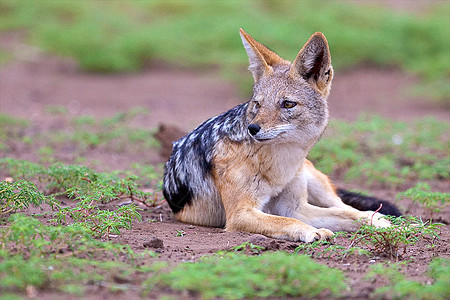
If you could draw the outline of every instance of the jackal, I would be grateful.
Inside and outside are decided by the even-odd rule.
[[[163,193],[178,221],[207,226],[224,227],[229,231],[240,231],[262,234],[269,237],[306,242],[330,238],[334,231],[355,231],[358,226],[356,220],[371,220],[375,226],[384,227],[391,224],[378,213],[357,210],[342,201],[330,180],[305,158],[323,133],[328,123],[327,97],[330,91],[333,71],[328,43],[323,33],[314,33],[302,48],[292,63],[283,59],[240,29],[240,34],[250,62],[249,68],[254,78],[253,95],[250,100],[206,121],[189,134],[174,143],[172,153],[165,167]],[[376,198],[366,199],[366,204],[355,199],[355,194],[342,192],[361,208],[380,205]],[[399,215],[397,207],[385,202],[385,213]]]

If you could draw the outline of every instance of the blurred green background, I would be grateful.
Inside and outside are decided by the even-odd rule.
[[[83,70],[95,72],[134,72],[155,61],[162,61],[179,66],[193,68],[215,67],[224,75],[234,80],[242,86],[249,86],[251,79],[245,71],[247,58],[243,51],[238,33],[240,27],[270,47],[277,46],[274,50],[286,59],[293,60],[298,50],[311,34],[317,31],[324,32],[330,43],[334,66],[338,71],[360,64],[383,66],[395,66],[421,77],[422,83],[416,91],[446,103],[450,94],[450,1],[438,1],[426,11],[420,12],[395,11],[391,9],[361,3],[330,1],[278,1],[272,0],[254,1],[83,1],[32,1],[0,0],[0,31],[25,31],[28,42],[51,53],[74,58]],[[0,52],[1,61],[7,61],[11,54],[4,51]]]

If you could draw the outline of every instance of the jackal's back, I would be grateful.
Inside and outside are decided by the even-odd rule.
[[[204,198],[211,197],[215,197],[217,193],[211,174],[215,146],[220,139],[227,139],[234,142],[241,142],[246,139],[249,139],[247,132],[247,126],[245,117],[248,103],[244,103],[218,116],[211,118],[199,126],[193,131],[173,144],[173,152],[165,166],[163,189],[163,194],[169,205],[175,214],[200,196]],[[221,201],[218,199],[209,199],[212,201]]]

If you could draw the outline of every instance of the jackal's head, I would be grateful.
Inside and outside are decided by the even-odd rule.
[[[328,117],[327,98],[330,90],[333,72],[328,44],[325,36],[321,33],[314,33],[299,52],[293,63],[283,59],[247,34],[244,30],[240,29],[241,38],[249,57],[250,64],[249,69],[253,73],[254,80],[253,95],[249,104],[247,114],[248,132],[257,142],[285,143],[296,142],[301,143],[304,148],[311,148],[323,132],[327,124]]]

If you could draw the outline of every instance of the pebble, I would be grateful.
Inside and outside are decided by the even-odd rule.
[[[143,246],[146,248],[164,248],[164,244],[162,239],[155,237],[150,240],[144,243]]]

